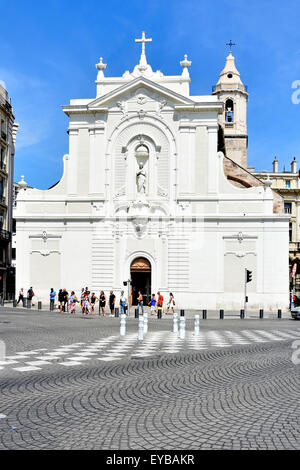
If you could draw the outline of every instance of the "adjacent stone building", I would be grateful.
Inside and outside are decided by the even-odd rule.
[[[272,162],[273,168],[273,172],[261,171],[262,172],[257,171],[253,168],[247,168],[254,176],[262,181],[263,181],[270,177],[272,183],[271,188],[273,189],[282,197],[284,206],[284,213],[290,216],[289,227],[289,254],[290,276],[291,285],[295,290],[297,296],[300,296],[300,173],[297,167],[297,161],[295,156],[291,162],[289,171],[285,167],[279,172],[279,162],[276,156]],[[297,272],[294,281],[291,275],[292,268],[296,262],[297,266]]]
[[[14,273],[11,266],[12,252],[12,241],[13,221],[12,217],[13,199],[13,179],[14,165],[15,143],[18,126],[14,121],[14,116],[9,96],[5,88],[0,83],[0,296],[5,299],[10,298],[14,295]]]

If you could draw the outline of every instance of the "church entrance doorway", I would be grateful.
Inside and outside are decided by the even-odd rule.
[[[131,305],[136,306],[138,302],[137,299],[139,290],[141,291],[143,296],[144,301],[144,305],[148,305],[150,301],[151,297],[151,266],[150,261],[143,257],[138,257],[131,263],[130,272],[132,284],[131,287]]]

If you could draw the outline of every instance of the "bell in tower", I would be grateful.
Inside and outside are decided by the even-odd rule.
[[[225,148],[226,156],[247,169],[247,148],[248,144],[247,125],[247,107],[248,95],[247,88],[241,80],[240,75],[235,65],[235,59],[232,53],[231,48],[234,44],[230,41],[229,45],[230,49],[229,54],[226,59],[226,64],[220,75],[218,82],[213,88],[212,95],[218,95],[220,100],[224,103],[224,112],[219,118],[219,125],[223,128],[225,141]]]

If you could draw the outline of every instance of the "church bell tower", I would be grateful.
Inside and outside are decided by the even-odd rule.
[[[227,57],[225,66],[220,75],[218,82],[213,88],[212,95],[218,95],[220,100],[224,103],[224,109],[223,113],[219,118],[219,122],[224,131],[225,145],[226,155],[240,165],[247,169],[247,148],[248,144],[247,123],[247,105],[248,97],[247,88],[242,82],[238,71],[235,65],[235,60],[231,50],[231,46],[235,44],[229,41],[230,51]]]

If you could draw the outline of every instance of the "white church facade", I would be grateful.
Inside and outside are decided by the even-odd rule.
[[[166,76],[160,71],[154,72],[146,60],[145,47],[147,41],[143,32],[141,59],[131,74],[128,70],[120,77],[105,77],[106,66],[101,59],[97,66],[97,98],[72,100],[62,109],[69,117],[69,153],[63,157],[64,168],[61,180],[47,191],[23,187],[19,192],[15,214],[17,231],[17,262],[16,289],[33,287],[38,299],[48,301],[50,288],[80,291],[85,286],[99,295],[99,290],[120,292],[126,279],[132,279],[132,299],[135,304],[137,291],[142,289],[146,301],[152,293],[162,292],[165,298],[172,292],[179,308],[243,309],[245,268],[252,270],[253,280],[248,285],[249,308],[275,309],[288,307],[288,280],[289,218],[282,213],[274,211],[274,196],[270,179],[258,186],[243,187],[232,183],[224,173],[224,153],[220,151],[220,129],[231,109],[225,109],[227,93],[234,104],[239,132],[236,142],[240,142],[245,152],[245,136],[241,136],[246,119],[247,94],[236,70],[231,52],[219,81],[219,94],[192,96],[190,90],[189,60],[185,57],[181,64],[183,69],[180,75]],[[229,92],[230,86],[240,91],[233,94]],[[230,73],[234,83],[230,84]]]

